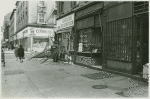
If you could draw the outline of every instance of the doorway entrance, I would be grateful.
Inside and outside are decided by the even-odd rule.
[[[142,72],[143,68],[143,65],[149,62],[149,19],[148,14],[144,14],[140,15],[137,19],[137,35],[136,33],[137,37],[137,51],[136,55],[137,53],[136,61],[139,68],[138,67],[138,72]]]

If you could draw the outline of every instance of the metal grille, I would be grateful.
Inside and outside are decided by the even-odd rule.
[[[113,21],[106,22],[106,33],[104,35],[104,55],[109,59],[120,60],[127,61],[131,61],[131,51],[132,35],[132,18],[124,18],[126,19],[122,19]]]
[[[134,2],[134,14],[139,14],[143,13],[148,12],[149,8],[149,2],[148,1],[142,2],[144,1],[140,2],[142,1],[138,2]]]

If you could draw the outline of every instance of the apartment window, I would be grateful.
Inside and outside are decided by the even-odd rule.
[[[45,21],[45,13],[39,13],[38,16],[38,23],[44,23]]]
[[[44,7],[45,5],[45,1],[39,1],[39,6]]]
[[[64,6],[64,2],[62,0],[60,3],[60,12],[63,12]]]

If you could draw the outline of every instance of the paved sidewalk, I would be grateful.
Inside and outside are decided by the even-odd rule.
[[[144,85],[141,85],[135,81],[126,77],[120,76],[118,75],[111,78],[106,78],[94,80],[86,77],[82,75],[93,74],[98,73],[103,71],[99,71],[91,69],[76,65],[70,65],[61,63],[63,62],[55,63],[50,60],[43,64],[40,64],[41,62],[39,58],[37,61],[33,60],[28,61],[30,60],[24,59],[24,63],[20,63],[14,59],[10,58],[7,58],[10,56],[6,56],[6,67],[2,67],[2,96],[5,97],[17,98],[21,97],[28,98],[77,98],[113,98],[133,97],[139,97],[148,98],[148,86]],[[103,89],[100,89],[100,85],[104,85],[107,87]],[[97,85],[97,90],[93,87]]]
[[[4,53],[7,54],[14,54],[14,50],[5,50]],[[31,54],[31,52],[29,52],[25,51],[25,54]]]

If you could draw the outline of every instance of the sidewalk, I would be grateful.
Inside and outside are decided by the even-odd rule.
[[[7,54],[14,54],[14,50],[5,50],[4,53]],[[31,52],[29,52],[25,51],[25,54],[31,54]]]
[[[148,86],[141,85],[135,81],[126,77],[121,76],[112,74],[111,73],[112,77],[108,78],[109,77],[99,78],[100,76],[95,80],[91,78],[93,78],[99,74],[104,74],[104,72],[102,71],[95,70],[80,66],[76,65],[70,65],[61,63],[63,62],[55,63],[50,60],[43,64],[40,64],[41,62],[39,58],[38,61],[24,59],[24,63],[20,63],[14,59],[7,59],[6,57],[7,62],[6,63],[6,67],[2,67],[2,96],[5,97],[17,98],[21,97],[28,98],[40,98],[44,97],[51,98],[111,98],[115,97],[113,98],[133,97],[139,97],[148,98]],[[105,87],[103,89],[99,89],[103,87]],[[5,56],[8,57],[10,56]],[[105,85],[103,86],[100,85]]]

